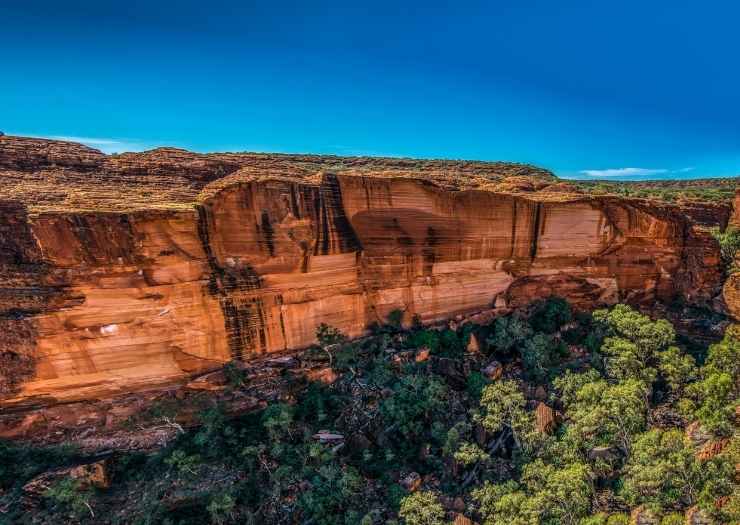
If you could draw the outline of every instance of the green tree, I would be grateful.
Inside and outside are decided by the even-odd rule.
[[[427,491],[417,491],[402,499],[400,506],[399,515],[407,525],[444,525],[445,521],[445,512],[437,497],[434,493]]]
[[[563,376],[558,377],[553,380],[553,384],[559,395],[560,400],[566,407],[576,404],[578,392],[587,384],[600,380],[601,376],[596,370],[590,369],[581,373],[575,373],[568,369]]]
[[[517,482],[511,480],[504,483],[494,484],[488,481],[481,487],[472,491],[472,497],[478,504],[480,513],[484,520],[484,525],[531,525],[539,523],[538,515],[540,511],[534,507],[532,501]]]
[[[604,361],[606,373],[609,378],[616,381],[620,381],[628,379],[638,379],[647,383],[652,383],[656,376],[656,370],[646,364],[652,355],[647,355],[634,343],[627,339],[620,337],[607,337],[602,344],[600,351],[604,357]]]
[[[712,228],[712,234],[719,244],[722,263],[727,272],[731,272],[735,271],[735,259],[738,249],[740,249],[740,229],[729,227],[723,231],[719,228]]]
[[[637,345],[640,355],[650,356],[659,351],[664,349],[675,341],[675,332],[671,324],[665,320],[653,321],[648,317],[623,304],[618,304],[610,310],[596,310],[593,315],[595,321],[603,324],[616,335],[623,337]]]
[[[572,312],[569,304],[565,299],[558,297],[551,297],[540,303],[535,309],[533,314],[529,320],[534,330],[548,334],[552,334],[558,331],[564,325],[568,323],[572,320]]]
[[[734,330],[728,330],[721,342],[710,346],[707,359],[700,372],[701,380],[691,385],[688,389],[688,393],[698,401],[695,415],[707,429],[718,434],[729,435],[733,429],[732,423],[740,392],[740,341],[736,336]]]
[[[572,442],[588,448],[596,446],[617,446],[626,454],[630,451],[633,435],[643,430],[646,424],[647,402],[647,386],[642,381],[632,379],[613,385],[601,380],[584,384],[575,395],[575,400],[567,406],[567,415],[570,421],[566,428],[566,435]]]
[[[228,493],[221,493],[212,497],[207,507],[207,510],[211,517],[212,522],[218,525],[222,525],[232,519],[233,519],[236,505],[236,502],[233,496]]]
[[[488,431],[495,432],[505,429],[510,430],[517,446],[521,449],[522,441],[531,430],[533,425],[532,416],[524,410],[526,401],[517,382],[509,380],[505,380],[492,383],[484,388],[480,404],[483,414],[478,414],[477,418]]]
[[[538,460],[524,466],[521,483],[510,481],[498,484],[488,482],[471,494],[477,503],[486,525],[497,525],[512,524],[523,525],[540,524],[547,525],[570,524],[574,525],[587,515],[590,508],[593,490],[590,469],[583,463],[573,463],[561,468],[556,468]]]
[[[393,428],[397,430],[406,438],[411,439],[418,438],[434,419],[443,417],[446,412],[446,404],[449,397],[449,389],[443,382],[434,377],[419,375],[408,375],[403,377],[393,386],[393,395],[383,401],[379,409],[386,422]]]
[[[318,468],[312,471],[309,477],[310,488],[300,496],[299,502],[306,522],[312,522],[321,525],[337,525],[345,523],[357,523],[363,515],[356,510],[362,507],[362,501],[365,485],[362,477],[356,469],[350,466],[340,466],[333,462],[322,463]],[[345,514],[348,519],[342,519]]]
[[[658,363],[658,370],[672,391],[679,392],[691,381],[696,377],[697,371],[693,357],[685,353],[675,346],[670,346],[665,350],[657,353]]]
[[[487,463],[492,457],[476,444],[467,442],[462,442],[453,456],[456,461],[466,466],[474,465],[478,463]]]
[[[646,503],[654,508],[666,509],[673,508],[679,505],[688,506],[695,504],[703,485],[702,474],[702,467],[696,459],[694,449],[685,443],[683,433],[679,430],[670,430],[652,429],[636,437],[634,441],[628,461],[624,469],[624,482],[622,494],[626,501],[633,507]]]
[[[494,324],[494,335],[487,340],[488,346],[494,347],[497,352],[508,353],[519,346],[533,334],[532,330],[528,323],[516,315],[511,315],[504,317],[497,318]]]
[[[537,333],[524,341],[520,348],[522,363],[525,369],[532,377],[538,381],[544,380],[547,376],[551,367],[558,363],[558,357],[565,355],[565,349],[550,336],[541,333]]]
[[[533,505],[541,510],[541,522],[548,525],[565,524],[577,524],[589,511],[593,492],[592,473],[586,464],[580,463],[572,463],[560,468],[545,464],[539,460],[525,466],[523,470],[522,479],[532,495]]]

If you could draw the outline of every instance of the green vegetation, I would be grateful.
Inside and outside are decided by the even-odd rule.
[[[733,273],[737,271],[736,262],[736,257],[737,253],[740,248],[740,229],[729,227],[723,231],[718,228],[712,228],[712,234],[719,243],[720,247],[721,260],[726,273]]]
[[[734,199],[735,191],[738,186],[738,178],[718,178],[714,179],[679,180],[626,182],[618,181],[572,181],[582,192],[598,195],[618,195],[622,196],[655,199],[671,202],[680,201],[700,201],[714,203],[724,202],[729,203]]]
[[[628,512],[639,506],[664,525],[682,523],[686,510],[695,506],[714,523],[737,523],[740,518],[740,496],[735,480],[735,464],[740,463],[740,442],[736,418],[740,380],[740,330],[730,326],[721,341],[710,346],[700,367],[681,345],[670,322],[651,319],[623,304],[591,314],[574,313],[563,299],[551,299],[531,306],[528,315],[512,314],[484,326],[465,324],[455,330],[424,328],[417,322],[405,330],[397,312],[369,337],[351,342],[335,328],[322,325],[316,334],[320,345],[300,358],[331,365],[339,377],[333,384],[310,383],[297,397],[274,402],[261,411],[230,417],[217,402],[203,405],[198,427],[182,432],[163,448],[151,453],[120,453],[112,460],[113,486],[106,490],[87,488],[68,478],[53,485],[28,509],[21,487],[42,472],[74,464],[78,456],[73,450],[22,447],[0,442],[0,523],[86,523],[155,524],[298,523],[316,525],[449,525],[459,512],[483,525],[616,525],[629,523]],[[537,405],[543,401],[561,414],[551,432],[538,426]],[[237,366],[226,367],[228,387],[238,395],[249,381]],[[695,421],[714,452],[703,452],[706,444],[687,438],[686,426]],[[173,418],[182,407],[162,404],[152,409]],[[480,343],[480,352],[465,351],[472,333]],[[494,366],[504,369],[501,377],[490,372]]]

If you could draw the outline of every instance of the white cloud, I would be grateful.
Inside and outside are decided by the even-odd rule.
[[[148,150],[157,147],[149,143],[143,142],[136,139],[105,138],[59,135],[42,135],[11,132],[7,135],[12,135],[72,142],[80,143],[99,150],[107,154],[127,152],[139,152]]]
[[[693,166],[689,166],[691,167],[687,167],[676,170],[677,173],[686,173],[694,170],[696,168]]]
[[[666,169],[655,169],[641,168],[627,167],[625,168],[617,168],[597,170],[593,169],[589,170],[581,170],[579,173],[594,177],[640,176],[647,176],[666,173],[670,171]]]
[[[107,138],[79,137],[77,136],[47,136],[46,138],[57,140],[81,143],[88,146],[98,149],[104,153],[110,154],[112,153],[131,152],[144,151],[152,148],[148,145],[134,140],[125,139]]]

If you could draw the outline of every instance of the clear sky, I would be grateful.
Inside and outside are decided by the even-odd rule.
[[[51,137],[73,137],[107,152],[171,145],[199,151],[243,150],[522,161],[541,165],[561,175],[585,178],[734,176],[740,174],[740,4],[729,1],[547,1],[525,0],[477,2],[339,2],[161,1],[1,0],[0,9],[0,129],[6,133]]]

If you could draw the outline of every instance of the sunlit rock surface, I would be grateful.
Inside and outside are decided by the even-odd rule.
[[[515,308],[550,295],[563,295],[584,309],[620,301],[643,303],[680,299],[697,304],[709,303],[721,286],[717,243],[678,206],[618,198],[579,195],[541,169],[514,164],[243,154],[197,154],[171,149],[109,157],[78,144],[0,136],[0,352],[3,356],[0,408],[15,411],[67,401],[99,398],[177,383],[231,360],[301,348],[314,343],[317,324],[326,323],[356,337],[397,308],[428,323],[483,310]]]

